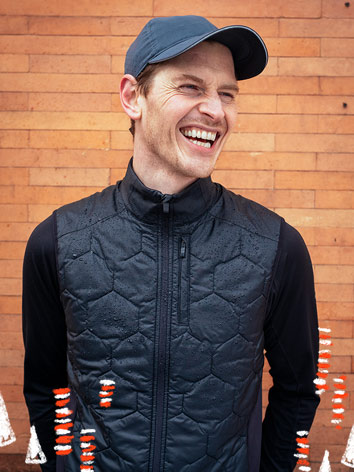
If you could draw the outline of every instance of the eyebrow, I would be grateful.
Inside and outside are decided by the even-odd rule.
[[[195,82],[200,84],[205,85],[205,84],[204,80],[197,76],[196,76],[189,74],[182,74],[176,77],[175,76],[175,80],[180,80],[184,79],[191,80]],[[237,84],[236,83],[234,84],[224,84],[219,87],[220,89],[224,89],[231,90],[235,91],[236,93],[239,92],[239,88]]]

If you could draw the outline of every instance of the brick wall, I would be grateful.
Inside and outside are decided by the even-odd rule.
[[[58,206],[90,194],[122,178],[133,147],[128,130],[129,121],[122,111],[117,91],[127,47],[150,17],[177,14],[203,14],[217,25],[244,24],[254,28],[264,37],[270,53],[270,64],[261,76],[240,84],[238,125],[219,160],[213,178],[226,186],[275,210],[298,228],[308,244],[314,266],[320,326],[332,329],[333,345],[329,391],[324,395],[310,436],[312,469],[317,471],[325,450],[329,450],[333,472],[349,470],[339,463],[353,422],[354,399],[353,286],[354,260],[353,237],[354,101],[354,3],[341,0],[254,0],[250,2],[227,0],[209,1],[194,0],[192,10],[190,0],[121,0],[89,1],[2,0],[0,4],[0,237],[0,386],[17,439],[15,443],[0,449],[0,470],[14,470],[16,459],[21,464],[17,470],[25,470],[23,463],[29,437],[29,423],[22,395],[23,353],[21,330],[21,267],[26,241],[34,227]],[[334,376],[346,374],[349,397],[344,401],[345,413],[341,431],[330,425]],[[264,389],[271,384],[267,372],[264,379]]]

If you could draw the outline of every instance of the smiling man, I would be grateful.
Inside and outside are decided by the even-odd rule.
[[[231,192],[209,178],[219,155],[236,122],[238,83],[261,73],[267,62],[267,49],[258,34],[246,26],[231,26],[219,29],[200,16],[154,18],[145,27],[128,50],[120,91],[122,106],[131,120],[135,148],[123,180],[99,193],[61,208],[36,228],[28,242],[24,264],[23,322],[26,353],[24,391],[31,418],[48,461],[42,471],[96,470],[100,472],[284,472],[294,470],[295,460],[297,432],[310,430],[318,402],[314,382],[318,351],[317,318],[311,262],[301,236],[280,217],[256,203]],[[269,401],[262,427],[262,375],[265,349],[274,383],[269,393]],[[55,411],[52,389],[70,388],[62,392]]]

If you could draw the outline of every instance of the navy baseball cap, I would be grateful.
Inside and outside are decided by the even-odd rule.
[[[231,51],[234,62],[236,79],[241,80],[248,79],[261,73],[267,64],[268,58],[267,49],[261,37],[255,31],[248,27],[240,25],[228,26],[219,29],[203,17],[192,15],[187,16],[155,17],[147,23],[127,51],[125,62],[125,73],[137,77],[147,65],[162,62],[175,57],[187,51],[207,39],[218,42],[228,47]]]

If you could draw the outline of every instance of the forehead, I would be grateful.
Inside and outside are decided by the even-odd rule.
[[[168,61],[164,64],[167,71],[180,72],[190,72],[192,71],[202,73],[206,71],[213,74],[220,76],[226,77],[230,80],[236,81],[233,58],[231,52],[227,47],[220,43],[212,41],[204,41],[182,54]]]

